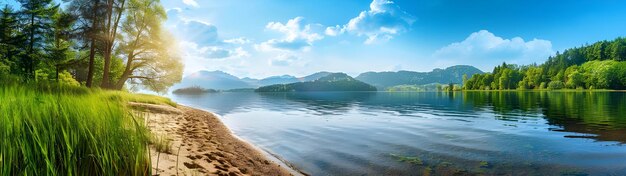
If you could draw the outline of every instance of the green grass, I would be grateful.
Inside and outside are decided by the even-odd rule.
[[[149,131],[143,126],[143,119],[137,116],[128,109],[127,102],[132,101],[157,104],[176,105],[168,99],[147,95],[139,95],[118,91],[111,91],[45,84],[21,84],[0,79],[0,175],[150,175],[151,171],[148,153]]]
[[[171,154],[172,152],[171,145],[172,147],[172,139],[169,137],[165,135],[155,135],[153,134],[151,139],[150,140],[150,144],[152,144],[157,152]]]

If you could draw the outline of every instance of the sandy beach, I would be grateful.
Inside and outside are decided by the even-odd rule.
[[[170,141],[170,150],[162,153],[156,151],[155,146],[151,145],[151,155],[153,174],[160,175],[232,175],[303,175],[257,148],[233,135],[227,127],[212,113],[180,105],[176,108],[165,105],[158,105],[131,103],[130,106],[136,109],[146,117],[146,125],[154,135]]]

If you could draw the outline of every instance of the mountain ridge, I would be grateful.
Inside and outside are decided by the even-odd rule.
[[[184,77],[181,82],[173,86],[172,90],[176,89],[196,86],[207,89],[225,90],[236,89],[253,89],[265,86],[280,84],[285,84],[314,81],[332,74],[337,74],[333,72],[322,71],[301,77],[292,76],[287,74],[267,77],[261,79],[257,79],[248,77],[240,78],[225,72],[217,70],[211,71],[201,70]],[[444,69],[436,68],[429,72],[421,72],[401,70],[402,71],[367,72],[362,73],[353,79],[375,86],[379,90],[385,90],[386,88],[398,85],[423,85],[433,83],[461,83],[463,74],[468,74],[468,78],[477,73],[485,73],[480,70],[472,66],[464,65],[456,65]]]
[[[375,87],[366,83],[359,81],[352,77],[344,73],[332,73],[320,78],[313,81],[299,82],[287,84],[278,84],[266,86],[261,87],[255,90],[255,92],[296,92],[319,91],[378,91]]]
[[[454,83],[461,84],[463,75],[467,75],[468,78],[475,74],[482,74],[484,72],[475,67],[467,65],[454,65],[456,66],[451,66],[444,69],[436,68],[429,72],[420,72],[401,70],[402,71],[370,72],[365,72],[360,74],[355,78],[360,81],[376,86],[378,89],[383,90],[389,87],[400,85],[423,85],[435,83],[445,84]]]

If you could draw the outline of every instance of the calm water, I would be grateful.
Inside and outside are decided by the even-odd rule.
[[[188,96],[172,95],[172,99],[183,104],[216,112],[235,134],[272,153],[276,154],[302,171],[314,175],[447,175],[454,174],[467,175],[480,174],[493,175],[502,174],[525,175],[626,175],[626,93],[608,92],[571,92],[567,93],[547,92],[476,92],[454,93],[378,93],[316,92],[312,93],[219,93],[200,96]]]

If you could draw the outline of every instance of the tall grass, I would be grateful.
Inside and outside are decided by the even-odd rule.
[[[171,101],[144,95],[135,95],[127,93],[47,84],[23,84],[0,81],[0,175],[150,175],[151,171],[147,145],[149,133],[142,123],[144,121],[134,116],[127,107],[127,101],[133,101],[173,104]]]

